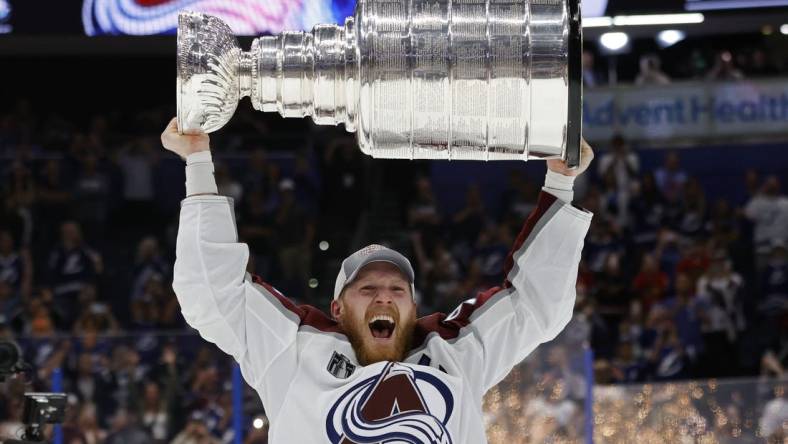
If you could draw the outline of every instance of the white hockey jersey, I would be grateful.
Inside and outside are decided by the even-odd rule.
[[[186,321],[205,338],[236,359],[247,382],[259,393],[270,421],[269,439],[273,444],[428,443],[486,443],[481,400],[486,391],[500,381],[539,344],[553,339],[569,321],[573,311],[578,262],[592,215],[545,192],[541,193],[536,207],[523,228],[506,263],[505,283],[461,304],[451,315],[437,313],[418,319],[412,349],[403,362],[383,362],[361,367],[347,338],[330,317],[312,306],[296,306],[271,286],[245,272],[249,253],[246,244],[238,243],[232,200],[221,196],[193,196],[182,201],[173,284]]]

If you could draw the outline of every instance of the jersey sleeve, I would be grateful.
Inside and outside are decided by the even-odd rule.
[[[502,379],[540,344],[551,340],[559,334],[570,320],[573,313],[578,266],[585,237],[593,214],[562,201],[544,190],[539,197],[537,206],[527,220],[507,259],[505,267],[505,280],[500,287],[493,288],[462,304],[449,316],[441,322],[442,336],[453,330],[457,337],[454,342],[458,356],[470,373],[469,377],[486,391]],[[464,336],[473,339],[461,341]]]
[[[297,362],[296,338],[300,319],[292,304],[274,289],[248,274],[246,270],[249,254],[248,245],[238,242],[232,199],[221,196],[194,196],[183,200],[181,208],[174,269],[173,286],[185,320],[206,340],[215,344],[239,363],[244,379],[259,392],[267,411],[274,415],[283,401],[288,387],[283,381],[288,381],[295,370]]]

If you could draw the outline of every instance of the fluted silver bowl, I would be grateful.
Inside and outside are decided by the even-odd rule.
[[[239,59],[241,52],[231,29],[222,21],[215,17],[197,13],[182,13],[179,17],[178,37],[177,115],[179,128],[183,133],[208,132],[216,131],[227,123],[234,113],[241,97],[239,85]]]

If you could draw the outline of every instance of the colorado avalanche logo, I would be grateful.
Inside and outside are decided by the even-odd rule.
[[[409,367],[395,363],[389,363],[378,376],[368,378],[353,387],[339,398],[329,411],[326,423],[327,436],[332,444],[424,444],[452,444],[452,439],[446,427],[453,410],[453,397],[447,386],[438,378],[429,373],[414,370]]]

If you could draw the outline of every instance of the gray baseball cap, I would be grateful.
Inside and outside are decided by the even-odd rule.
[[[415,299],[415,292],[414,285],[415,275],[411,263],[405,256],[398,252],[389,248],[376,244],[372,244],[357,251],[349,256],[343,261],[335,283],[334,296],[334,300],[338,299],[343,289],[354,280],[362,267],[374,262],[387,262],[396,266],[408,279],[411,286],[411,293]]]

